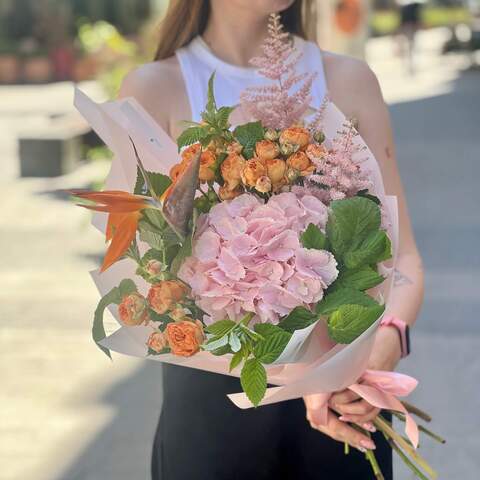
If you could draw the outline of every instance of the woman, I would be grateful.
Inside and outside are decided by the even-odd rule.
[[[156,61],[142,66],[128,75],[121,89],[121,96],[134,96],[174,139],[181,132],[181,120],[198,120],[204,104],[208,77],[216,69],[216,96],[218,105],[235,105],[244,86],[261,82],[247,61],[257,54],[265,36],[268,16],[273,11],[281,12],[284,25],[294,36],[295,45],[304,53],[299,68],[319,72],[313,90],[312,107],[319,108],[328,87],[330,98],[347,116],[357,119],[360,132],[380,163],[387,192],[398,196],[401,228],[398,270],[402,272],[387,313],[410,325],[414,322],[421,303],[423,288],[421,262],[412,233],[403,191],[395,160],[390,120],[376,77],[364,62],[319,50],[315,44],[303,40],[305,27],[302,23],[301,10],[310,8],[310,2],[287,0],[176,0],[171,3],[165,19]],[[154,480],[204,479],[208,480],[247,479],[363,479],[372,478],[370,466],[361,452],[374,448],[385,477],[392,478],[391,453],[385,441],[375,434],[370,439],[347,424],[351,420],[373,431],[371,421],[379,411],[347,390],[332,395],[327,425],[319,425],[315,396],[245,411],[236,408],[224,395],[239,390],[238,379],[174,366],[163,366],[164,402],[153,449],[152,474]],[[401,324],[399,320],[379,329],[370,363],[370,368],[390,370],[395,367],[402,354]],[[356,447],[348,458],[344,457],[342,441]]]

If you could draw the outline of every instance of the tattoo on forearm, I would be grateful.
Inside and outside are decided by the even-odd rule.
[[[413,284],[413,281],[407,276],[401,272],[397,269],[394,269],[394,286],[408,285]]]

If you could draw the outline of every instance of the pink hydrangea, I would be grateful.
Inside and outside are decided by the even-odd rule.
[[[190,285],[197,304],[209,315],[208,322],[228,318],[238,320],[248,312],[256,313],[254,321],[277,323],[280,317],[286,315],[297,306],[308,306],[322,299],[324,290],[335,280],[338,274],[336,261],[330,252],[303,248],[298,237],[311,222],[324,230],[328,215],[327,207],[317,198],[307,193],[296,194],[291,192],[285,192],[271,197],[266,204],[253,195],[246,193],[230,201],[221,203],[212,208],[209,214],[203,216],[194,243],[192,256],[186,259],[177,276]]]

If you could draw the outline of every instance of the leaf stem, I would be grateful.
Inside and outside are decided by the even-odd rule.
[[[401,402],[408,412],[413,414],[420,418],[426,422],[431,422],[432,418],[430,415],[422,410],[406,401]]]

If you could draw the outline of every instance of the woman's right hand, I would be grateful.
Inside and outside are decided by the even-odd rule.
[[[325,425],[321,425],[319,421],[319,416],[320,412],[319,408],[321,400],[324,396],[314,394],[303,397],[306,407],[306,417],[312,427],[313,428],[329,436],[335,440],[346,443],[356,448],[364,453],[367,449],[375,449],[375,443],[366,435],[353,428],[345,422],[341,421],[335,413],[329,407],[328,411],[327,420]]]

